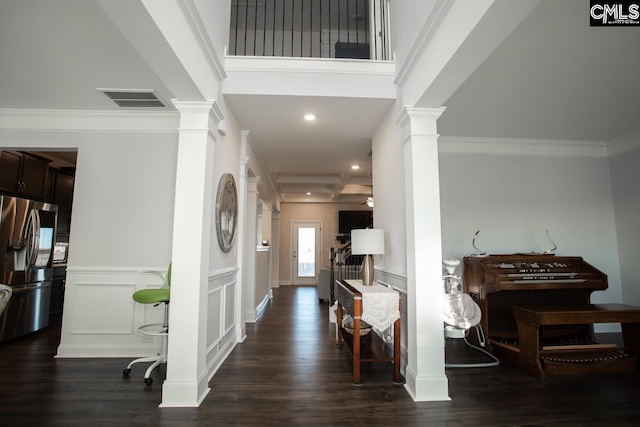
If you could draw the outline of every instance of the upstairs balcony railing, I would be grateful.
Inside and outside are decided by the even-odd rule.
[[[242,56],[307,57],[315,58],[345,58],[379,60],[390,60],[390,46],[388,22],[388,0],[231,0],[231,20],[228,54]]]

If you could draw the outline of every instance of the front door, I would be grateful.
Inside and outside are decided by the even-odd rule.
[[[293,222],[292,265],[292,284],[296,285],[305,284],[316,284],[318,280],[318,273],[320,268],[321,242],[321,224],[318,222]]]

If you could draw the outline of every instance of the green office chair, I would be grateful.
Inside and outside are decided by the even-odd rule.
[[[138,303],[143,304],[152,304],[156,307],[164,302],[164,318],[163,323],[158,323],[143,325],[138,328],[138,332],[144,335],[157,336],[162,336],[162,348],[161,353],[155,356],[138,358],[130,362],[126,369],[122,372],[126,378],[130,374],[132,365],[144,362],[153,362],[148,368],[145,373],[144,380],[147,385],[151,385],[153,380],[150,376],[151,372],[158,366],[167,361],[167,342],[169,329],[168,322],[170,294],[171,278],[171,263],[167,271],[166,276],[163,277],[164,283],[162,287],[157,289],[145,289],[136,291],[133,295],[133,299]]]
[[[8,304],[10,299],[12,295],[12,288],[9,286],[2,284],[0,284],[0,314],[1,316],[3,312]]]

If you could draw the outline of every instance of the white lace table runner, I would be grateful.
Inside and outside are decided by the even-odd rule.
[[[385,286],[375,283],[371,286],[363,286],[361,280],[346,280],[347,283],[359,291],[362,295],[362,303],[363,311],[361,320],[369,324],[375,329],[379,331],[383,331],[392,326],[395,321],[400,318],[399,305],[399,293],[396,291]]]

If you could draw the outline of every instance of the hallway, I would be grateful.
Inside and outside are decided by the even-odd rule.
[[[363,364],[361,388],[351,385],[351,361],[347,350],[335,348],[333,328],[327,322],[327,304],[318,302],[315,286],[274,288],[274,296],[257,322],[247,326],[247,339],[238,345],[210,382],[211,392],[199,408],[159,408],[164,369],[154,372],[154,385],[146,386],[142,380],[143,367],[135,367],[129,379],[120,375],[129,359],[53,359],[59,338],[58,326],[0,347],[0,424],[6,426],[24,425],[55,426],[99,426],[117,424],[130,426],[301,425],[358,425],[379,426],[402,425],[492,426],[503,425],[587,426],[636,426],[640,415],[640,379],[638,374],[552,377],[542,382],[507,364],[497,368],[447,370],[451,402],[413,402],[403,387],[391,384],[392,366],[387,364]],[[468,349],[448,341],[449,357],[466,353]]]

